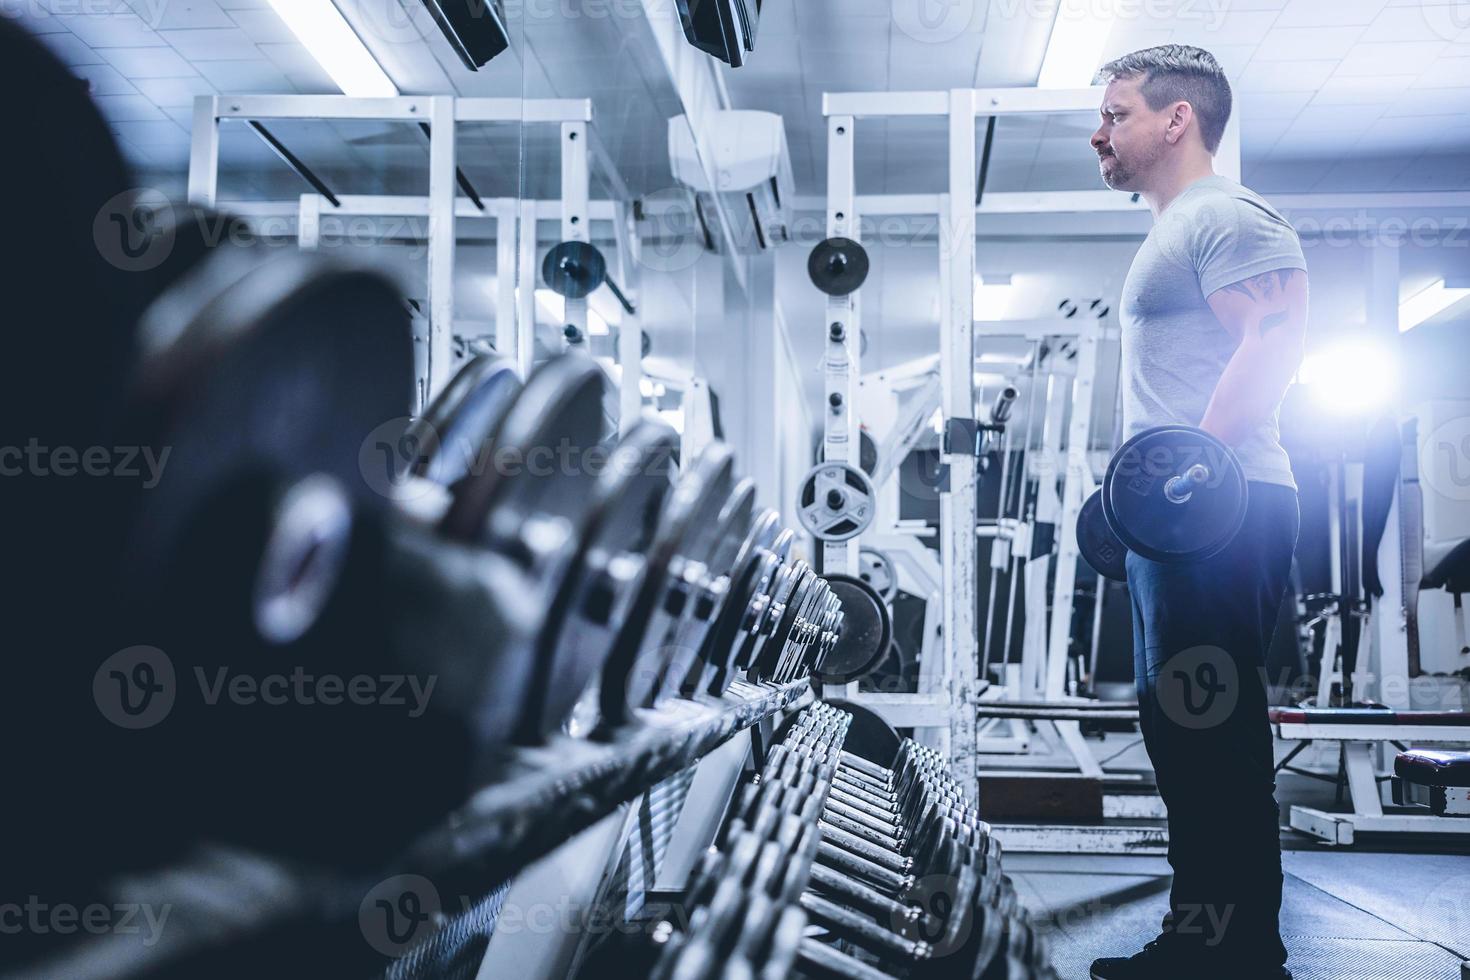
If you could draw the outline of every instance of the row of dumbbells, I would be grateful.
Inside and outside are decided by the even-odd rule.
[[[934,753],[906,739],[891,769],[842,751],[849,717],[820,703],[802,714],[772,752],[759,778],[741,792],[728,827],[694,877],[686,897],[690,928],[668,942],[655,975],[672,977],[789,976],[881,978],[902,977],[964,977],[973,980],[1016,980],[1052,977],[1044,944],[1019,908],[1011,882],[1001,873],[999,848]]]

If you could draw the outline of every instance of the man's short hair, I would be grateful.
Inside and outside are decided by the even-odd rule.
[[[1191,105],[1198,120],[1204,145],[1212,155],[1217,151],[1232,108],[1232,93],[1227,77],[1214,56],[1204,49],[1186,45],[1168,44],[1138,50],[1107,63],[1098,71],[1097,82],[1104,83],[1120,77],[1145,76],[1141,90],[1149,107],[1156,111],[1168,104],[1184,100]]]

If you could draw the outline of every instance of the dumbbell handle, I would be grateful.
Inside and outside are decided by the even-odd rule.
[[[802,938],[798,953],[802,966],[802,974],[832,978],[836,980],[892,980],[892,976],[840,951],[824,945],[811,938]]]
[[[909,856],[859,837],[823,819],[818,825],[822,840],[829,841],[842,848],[898,873],[909,873],[913,867],[913,860]]]
[[[906,905],[870,887],[824,865],[814,864],[810,870],[810,883],[824,892],[869,915],[898,923],[905,929],[911,929],[926,918],[919,907]]]
[[[1172,503],[1181,504],[1189,500],[1193,491],[1209,482],[1211,475],[1210,469],[1201,463],[1194,463],[1181,474],[1172,478],[1166,483],[1164,491],[1165,497]]]
[[[912,874],[900,874],[859,855],[845,850],[824,839],[819,843],[816,861],[853,876],[866,879],[876,887],[884,889],[894,897],[902,896],[912,889],[916,879]]]
[[[800,897],[800,905],[814,921],[878,955],[910,962],[929,957],[929,947],[921,941],[907,939],[865,916],[814,894],[806,893]]]

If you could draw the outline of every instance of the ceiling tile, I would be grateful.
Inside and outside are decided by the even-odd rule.
[[[185,58],[171,48],[103,47],[97,50],[108,62],[130,79],[169,77],[186,77],[196,74],[195,70]]]
[[[1277,28],[1298,27],[1326,27],[1344,25],[1365,25],[1371,23],[1381,12],[1386,5],[1386,0],[1294,0],[1282,11],[1276,24]]]
[[[1460,88],[1446,89],[1411,88],[1400,95],[1389,105],[1388,113],[1399,116],[1438,115],[1454,113],[1470,112],[1470,86]]]
[[[71,73],[88,82],[90,94],[94,96],[125,95],[135,95],[139,91],[123,75],[109,64],[74,66]]]
[[[136,83],[137,89],[157,105],[166,110],[173,108],[181,108],[190,113],[196,96],[217,94],[215,87],[202,77],[194,76],[186,78],[139,79]]]
[[[167,45],[147,23],[133,13],[95,13],[91,14],[57,16],[57,20],[83,41],[94,48],[113,47],[141,47],[152,46],[163,47]]]
[[[109,95],[97,96],[93,100],[109,122],[116,122],[146,120],[161,120],[165,118],[162,112],[148,99],[140,95]]]
[[[182,143],[187,146],[187,134],[177,123],[165,118],[154,121],[125,121],[115,124],[113,128],[121,137],[141,147],[170,145]]]
[[[1306,107],[1295,119],[1292,128],[1292,132],[1356,133],[1364,126],[1382,116],[1386,109],[1386,105],[1319,105],[1314,102]]]
[[[288,94],[296,91],[284,74],[270,60],[260,59],[245,61],[207,62],[199,64],[199,72],[222,93]]]
[[[1386,103],[1394,103],[1413,81],[1413,76],[1405,75],[1383,76],[1336,76],[1327,80],[1312,99],[1312,105],[1372,105]]]
[[[1294,118],[1312,99],[1316,90],[1309,88],[1300,91],[1286,92],[1277,91],[1269,92],[1261,92],[1245,90],[1237,93],[1236,100],[1243,124],[1255,119]]]
[[[1353,192],[1372,191],[1385,186],[1412,162],[1401,157],[1354,157],[1339,161],[1317,181],[1313,189],[1318,192]]]
[[[69,29],[46,7],[39,3],[22,3],[3,6],[4,16],[17,21],[33,34],[64,32]]]
[[[128,5],[155,30],[199,28],[203,29],[232,27],[233,23],[215,0],[126,0]]]
[[[252,41],[259,43],[285,43],[296,39],[273,9],[261,9],[259,10],[233,10],[229,15],[235,24],[247,34]]]
[[[1315,91],[1330,77],[1339,65],[1338,61],[1252,62],[1242,74],[1238,88],[1244,92],[1288,92]]]
[[[1207,48],[1216,45],[1239,44],[1258,44],[1267,37],[1279,15],[1279,11],[1273,10],[1251,11],[1238,11],[1232,8],[1223,22],[1215,30],[1205,30],[1207,22],[1198,25],[1199,33],[1176,29],[1175,40],[1188,36],[1195,43]]]
[[[1274,28],[1255,50],[1252,62],[1301,60],[1308,52],[1313,59],[1340,59],[1346,56],[1366,30],[1364,26],[1350,26],[1311,28]]]
[[[1338,70],[1339,75],[1377,75],[1400,74],[1417,75],[1447,47],[1447,41],[1422,42],[1360,43],[1343,61]]]
[[[1442,32],[1443,26],[1436,23],[1434,16],[1421,7],[1396,7],[1390,6],[1381,12],[1369,27],[1368,36],[1377,41],[1388,42],[1449,40]],[[1468,22],[1464,27],[1470,27]]]
[[[1470,57],[1441,57],[1428,65],[1414,83],[1413,88],[1453,88],[1470,86]]]
[[[1386,151],[1433,150],[1444,152],[1459,149],[1470,149],[1470,114],[1386,117],[1379,119],[1365,129],[1359,145],[1369,146]]]
[[[192,61],[229,60],[247,60],[258,56],[259,52],[253,40],[242,30],[236,27],[219,29],[162,30],[158,33],[186,58]]]
[[[55,32],[38,35],[41,42],[66,65],[73,66],[106,63],[104,58],[69,31],[61,30]]]

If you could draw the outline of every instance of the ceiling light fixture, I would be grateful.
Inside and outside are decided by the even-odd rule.
[[[1090,3],[1083,0],[1060,0],[1037,82],[1038,88],[1082,88],[1092,85],[1113,25],[1113,5]]]
[[[396,97],[400,92],[331,0],[269,0],[270,4],[286,25],[346,96],[361,97]]]
[[[1402,301],[1399,306],[1399,332],[1406,332],[1443,312],[1470,295],[1470,288],[1447,286],[1445,279],[1439,279],[1407,299]]]

